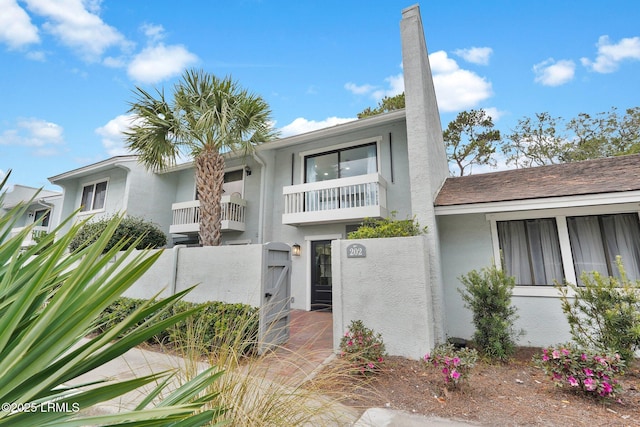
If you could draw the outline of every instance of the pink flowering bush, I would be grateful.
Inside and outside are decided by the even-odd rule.
[[[349,361],[356,371],[365,374],[379,371],[386,357],[386,352],[384,343],[381,334],[376,334],[373,330],[366,328],[361,320],[351,321],[351,323],[341,340],[340,347],[340,356]]]
[[[471,370],[475,365],[478,359],[478,354],[476,350],[468,348],[457,349],[450,343],[437,346],[431,353],[424,356],[424,360],[426,364],[438,369],[441,371],[445,385],[450,385],[456,387],[467,379]]]
[[[583,392],[588,395],[596,396],[602,398],[613,398],[621,391],[621,387],[615,377],[623,373],[624,361],[619,354],[598,352],[581,348],[572,344],[567,344],[556,347],[544,348],[541,355],[534,356],[534,362],[543,369],[545,373],[551,377],[557,386],[563,387],[567,386],[575,390]]]

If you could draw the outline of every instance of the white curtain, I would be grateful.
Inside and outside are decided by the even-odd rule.
[[[638,260],[640,252],[640,232],[638,228],[638,219],[637,214],[620,214],[616,215],[574,217],[567,218],[576,274],[580,276],[583,272],[591,272],[596,271],[605,276],[613,275],[619,277],[619,273],[615,264],[615,257],[620,255],[631,280],[639,279],[638,268]]]
[[[520,285],[553,285],[555,281],[562,281],[564,276],[555,219],[537,219],[533,220],[504,221],[497,223],[498,227],[499,242],[504,260],[504,267],[509,275],[516,277],[516,283]]]
[[[619,278],[619,272],[615,263],[616,256],[620,256],[626,273],[629,279],[634,280],[640,279],[640,232],[639,219],[636,213],[629,214],[607,215],[602,218],[603,228],[608,254],[612,264],[612,273]]]

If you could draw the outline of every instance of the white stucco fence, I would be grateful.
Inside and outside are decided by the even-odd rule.
[[[191,302],[221,301],[227,303],[242,303],[257,307],[261,306],[261,289],[263,258],[263,245],[242,245],[240,246],[196,247],[191,248],[180,246],[165,250],[147,272],[129,289],[122,295],[127,297],[148,299],[160,292],[160,297],[165,297],[198,284],[184,299]]]
[[[434,347],[434,327],[427,243],[425,236],[412,237],[352,240],[336,240],[332,242],[333,302],[334,322],[333,326],[334,348],[338,349],[340,341],[352,320],[362,320],[365,326],[381,334],[388,353],[415,359],[421,358]],[[366,256],[356,258],[348,256],[347,249],[351,244],[360,244],[365,248]]]

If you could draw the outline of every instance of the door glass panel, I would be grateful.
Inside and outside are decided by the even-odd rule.
[[[306,164],[306,182],[318,182],[338,178],[338,153],[336,152],[317,156],[309,157],[305,158]]]
[[[364,146],[358,147],[340,152],[340,178],[364,175],[377,172],[376,146],[375,145]]]
[[[235,195],[242,198],[243,190],[243,170],[242,169],[234,171],[227,172],[224,174],[223,193],[225,195]]]

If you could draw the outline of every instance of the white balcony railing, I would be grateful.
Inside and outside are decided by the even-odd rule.
[[[37,242],[37,238],[42,236],[48,232],[48,227],[44,226],[34,226],[29,234],[23,239],[22,247],[27,247],[35,245]],[[10,233],[10,237],[14,237],[27,227],[18,227],[16,228],[12,228]]]
[[[387,217],[386,200],[386,191],[387,183],[381,175],[376,173],[365,175],[283,187],[284,205],[283,223],[293,225],[307,223],[324,223],[336,221],[360,220],[366,217]]]
[[[170,233],[174,234],[195,233],[199,233],[200,209],[200,202],[197,200],[178,203],[173,203],[172,208],[173,216],[172,223],[170,227]],[[234,195],[223,195],[221,201],[221,227],[223,231],[235,230],[236,231],[245,231],[245,220],[246,200]]]

